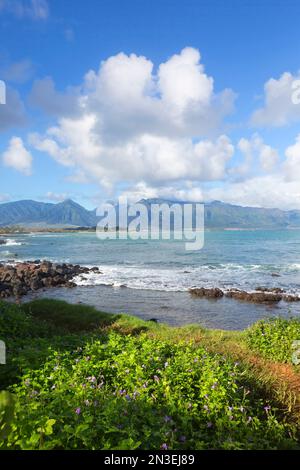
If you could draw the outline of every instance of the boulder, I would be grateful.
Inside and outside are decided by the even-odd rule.
[[[226,293],[226,297],[235,298],[233,299],[240,300],[250,302],[258,303],[271,302],[278,302],[282,300],[282,294],[270,292],[249,292],[238,290],[231,290]]]
[[[221,289],[217,288],[206,288],[200,287],[202,288],[193,288],[189,289],[189,292],[193,295],[198,297],[215,298],[220,298],[224,296],[224,292]]]

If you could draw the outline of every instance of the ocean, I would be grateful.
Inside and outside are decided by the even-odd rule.
[[[160,321],[175,325],[195,323],[211,328],[234,329],[243,329],[259,319],[274,316],[300,316],[300,302],[289,303],[283,302],[273,305],[251,304],[227,298],[216,300],[201,299],[192,297],[187,290],[191,287],[219,287],[224,290],[235,288],[251,291],[259,286],[283,288],[288,292],[300,295],[300,230],[267,230],[239,231],[219,230],[221,231],[206,231],[204,248],[198,251],[186,251],[184,242],[171,240],[108,240],[100,241],[94,233],[48,233],[14,234],[8,237],[6,245],[0,245],[0,260],[6,262],[10,259],[17,261],[45,259],[55,262],[66,262],[88,266],[99,266],[101,274],[91,273],[74,279],[77,285],[74,289],[57,288],[38,292],[28,295],[24,300],[39,297],[59,298],[72,302],[85,302],[107,312],[122,312],[136,315],[144,319],[155,318]]]

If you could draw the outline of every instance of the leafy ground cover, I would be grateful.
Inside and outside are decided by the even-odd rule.
[[[20,306],[0,302],[0,338],[6,340],[8,364],[0,367],[1,389],[5,391],[0,394],[0,449],[257,449],[299,449],[299,411],[297,403],[297,389],[292,388],[290,378],[299,378],[298,368],[289,365],[290,374],[284,374],[279,383],[277,373],[281,366],[288,367],[278,362],[287,360],[287,352],[276,361],[270,361],[263,343],[257,340],[261,326],[256,325],[244,332],[228,332],[204,329],[198,326],[175,328],[140,320],[126,315],[108,315],[82,305],[69,305],[60,301],[40,300]],[[276,337],[274,328],[275,322],[265,322],[264,331]],[[293,336],[299,330],[286,330],[288,323],[281,334]],[[285,393],[279,393],[283,383]]]
[[[286,319],[278,318],[274,318],[267,321],[259,321],[247,330],[247,342],[250,348],[258,352],[265,357],[282,362],[291,363],[293,358],[293,344],[295,341],[299,341],[299,345],[298,349],[300,349],[300,320],[296,318]],[[294,362],[297,362],[296,354],[294,354]]]

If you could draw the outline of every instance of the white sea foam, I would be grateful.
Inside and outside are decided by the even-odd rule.
[[[6,246],[20,246],[24,244],[23,242],[19,242],[13,239],[6,239],[5,247]]]
[[[116,288],[123,287],[134,289],[165,291],[186,291],[192,287],[204,287],[208,288],[219,287],[225,291],[234,288],[243,289],[249,291],[254,291],[258,285],[263,285],[269,287],[277,287],[279,283],[286,291],[295,293],[298,289],[294,286],[283,285],[283,278],[279,281],[271,276],[272,271],[288,270],[288,266],[268,266],[255,264],[251,265],[243,265],[231,264],[211,265],[204,265],[196,267],[164,268],[160,268],[137,265],[126,266],[122,265],[105,265],[99,266],[100,273],[92,272],[74,277],[73,281],[79,286],[92,286],[101,285],[112,286]],[[266,277],[266,271],[269,273]]]

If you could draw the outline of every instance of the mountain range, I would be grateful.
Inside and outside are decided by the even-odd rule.
[[[97,221],[96,210],[88,210],[72,200],[68,199],[57,204],[40,202],[29,200],[25,200],[0,204],[0,227],[11,226],[34,227],[93,227],[97,225]],[[250,207],[246,207],[225,203],[218,201],[214,201],[205,203],[205,228],[242,228],[246,229],[257,228],[283,229],[290,228],[300,228],[300,210],[295,210],[285,211],[278,209],[274,209]],[[174,201],[159,199],[148,199],[140,201],[150,208],[151,203],[161,204],[162,203],[173,204]],[[185,202],[179,202],[180,205]]]

